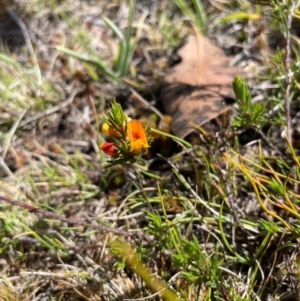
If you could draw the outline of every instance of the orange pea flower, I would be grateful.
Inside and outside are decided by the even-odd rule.
[[[115,148],[113,143],[109,142],[104,142],[100,144],[100,148],[105,154],[109,156],[113,156],[117,155],[117,150]]]
[[[149,147],[146,135],[143,127],[140,121],[136,119],[132,119],[127,123],[127,127],[130,141],[130,152],[137,153],[141,152],[144,149]]]

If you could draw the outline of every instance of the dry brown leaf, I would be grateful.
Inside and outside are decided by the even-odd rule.
[[[197,37],[190,40],[177,52],[181,58],[181,62],[174,67],[170,69],[165,78],[166,85],[162,91],[161,95],[166,114],[172,116],[171,130],[179,137],[185,137],[193,131],[191,123],[202,125],[227,111],[231,106],[224,103],[225,98],[234,98],[232,87],[232,82],[234,75],[238,73],[238,69],[229,65],[230,58],[224,54],[222,50],[215,46],[208,38],[198,34]]]

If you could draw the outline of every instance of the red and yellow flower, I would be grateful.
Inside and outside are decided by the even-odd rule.
[[[100,149],[108,156],[115,156],[115,162],[133,162],[134,159],[145,151],[149,146],[147,133],[145,132],[144,128],[139,120],[129,118],[123,111],[120,105],[113,100],[111,108],[106,117],[105,121],[102,125],[101,129],[104,134],[111,136],[114,142],[105,142],[100,145]]]

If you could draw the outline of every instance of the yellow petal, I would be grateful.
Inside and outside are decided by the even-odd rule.
[[[110,134],[110,128],[108,124],[107,123],[103,123],[102,128],[102,132],[108,135]]]

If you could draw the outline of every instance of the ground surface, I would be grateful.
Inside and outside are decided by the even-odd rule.
[[[290,34],[294,37],[292,59],[293,83],[285,82],[287,41],[271,15],[275,6],[263,6],[245,1],[203,1],[206,23],[192,26],[193,21],[201,19],[194,1],[136,1],[130,42],[137,42],[123,77],[118,74],[116,66],[120,44],[117,34],[102,17],[107,17],[125,34],[131,9],[126,1],[8,1],[2,0],[0,15],[0,129],[1,133],[0,186],[2,199],[0,211],[0,300],[161,300],[175,300],[175,295],[162,295],[168,288],[184,300],[299,300],[298,285],[299,270],[298,255],[299,231],[298,227],[299,175],[297,132],[298,93],[297,52],[297,12]],[[219,86],[227,87],[235,70],[242,74],[250,88],[253,103],[263,102],[265,109],[261,123],[259,118],[235,128],[230,127],[232,115],[239,116],[237,107],[218,116],[209,110],[210,117],[189,136],[181,135],[181,128],[171,123],[179,116],[165,116],[169,106],[162,99],[166,90],[165,76],[174,64],[187,59],[175,50],[192,36],[198,35],[201,29],[221,51],[226,63],[221,70],[228,80],[225,85],[209,74],[204,77],[214,87],[213,94],[219,93],[230,107],[236,98],[232,92],[220,93]],[[130,166],[117,165],[107,168],[107,159],[98,147],[107,137],[101,133],[102,117],[108,111],[113,97],[121,104],[126,114],[166,134],[153,133],[153,144],[140,161]],[[291,117],[293,126],[292,145],[288,145],[284,137],[286,125],[284,104],[289,84],[293,102]],[[193,84],[189,83],[182,101],[188,102],[194,90]],[[183,105],[179,111],[186,121],[192,118]],[[138,264],[140,259],[148,269],[146,273]],[[185,3],[193,14],[189,15],[181,3]],[[209,56],[202,61],[222,59]],[[132,248],[120,247],[126,241]],[[203,90],[195,97],[201,99]]]

